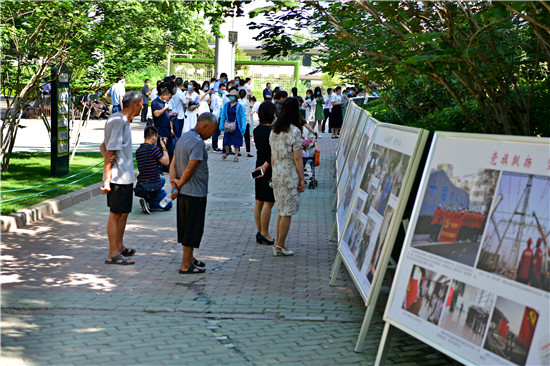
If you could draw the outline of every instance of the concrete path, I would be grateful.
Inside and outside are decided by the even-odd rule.
[[[249,173],[253,170],[255,158],[242,157],[240,164],[222,160],[220,154],[209,152],[210,186],[205,236],[196,256],[207,263],[207,273],[200,275],[179,275],[182,248],[176,243],[175,212],[155,212],[151,215],[143,214],[136,198],[128,222],[124,244],[137,250],[134,266],[105,265],[107,242],[105,229],[108,213],[105,196],[95,197],[69,208],[54,216],[2,236],[2,365],[371,365],[374,361],[383,324],[381,317],[387,295],[381,295],[364,353],[353,353],[365,307],[347,273],[342,269],[335,287],[328,286],[330,269],[336,253],[336,244],[327,240],[334,221],[331,205],[333,197],[333,158],[336,141],[325,138],[318,141],[322,154],[322,166],[316,171],[320,186],[303,194],[300,212],[293,219],[287,245],[297,254],[289,258],[273,257],[270,247],[256,244],[254,238],[256,231],[253,219],[254,189]],[[447,357],[398,331],[386,364],[442,365],[452,363]],[[274,209],[272,224],[277,216]]]

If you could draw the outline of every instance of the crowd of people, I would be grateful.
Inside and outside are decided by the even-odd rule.
[[[105,127],[105,140],[100,149],[105,159],[103,194],[107,195],[110,212],[107,225],[109,252],[105,263],[125,265],[136,263],[130,258],[136,251],[123,245],[123,236],[134,193],[139,196],[143,212],[150,214],[154,210],[170,210],[173,205],[172,200],[177,199],[177,240],[183,247],[183,256],[179,272],[183,274],[204,273],[206,264],[194,257],[194,249],[199,247],[204,227],[208,186],[208,157],[205,140],[212,139],[212,150],[221,153],[224,161],[233,153],[233,161],[238,164],[244,140],[247,157],[251,157],[251,133],[256,147],[255,198],[254,216],[257,228],[256,243],[272,246],[273,256],[288,256],[294,254],[286,245],[291,219],[299,210],[300,194],[305,189],[303,155],[305,146],[309,146],[311,137],[325,131],[327,119],[332,138],[338,138],[343,119],[343,114],[349,99],[363,91],[354,88],[330,87],[324,95],[320,87],[307,91],[304,99],[298,95],[298,88],[292,88],[291,94],[267,83],[260,103],[252,93],[250,78],[238,78],[229,81],[226,73],[221,73],[219,78],[199,83],[172,76],[159,80],[152,89],[149,78],[145,80],[141,93],[135,91],[125,92],[123,76],[106,92],[106,99],[114,106]],[[139,172],[135,188],[133,182],[132,145],[129,124],[138,115],[147,126],[144,131],[144,142],[135,152]],[[278,211],[275,239],[269,233],[271,211],[276,203]],[[166,182],[162,172],[169,172],[170,193],[163,190]],[[258,113],[259,125],[254,128],[253,116]],[[218,141],[223,132],[221,149]],[[150,106],[153,119],[148,119]]]

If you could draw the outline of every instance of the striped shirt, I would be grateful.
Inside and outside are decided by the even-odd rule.
[[[151,145],[146,143],[142,143],[136,151],[136,158],[139,174],[137,178],[139,182],[147,183],[151,183],[158,182],[160,186],[159,161],[163,156],[163,154],[156,145]],[[147,161],[145,161],[146,153],[147,155],[148,146],[150,146],[150,152]]]

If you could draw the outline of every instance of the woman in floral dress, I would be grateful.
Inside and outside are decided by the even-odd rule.
[[[272,152],[272,183],[276,203],[279,214],[277,218],[276,233],[276,240],[273,247],[273,256],[281,255],[286,256],[295,254],[287,249],[285,244],[291,221],[291,217],[299,211],[299,193],[303,192],[305,187],[302,156],[301,151],[301,127],[299,105],[295,98],[288,98],[283,102],[281,112],[273,126],[273,130],[269,139]]]

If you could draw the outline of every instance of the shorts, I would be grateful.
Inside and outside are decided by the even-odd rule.
[[[133,199],[133,184],[120,184],[110,183],[111,190],[107,194],[107,204],[110,209],[110,212],[118,214],[125,214],[130,213],[132,209]]]
[[[177,220],[178,242],[184,246],[187,247],[199,248],[204,230],[207,197],[196,197],[179,194],[177,198]]]

